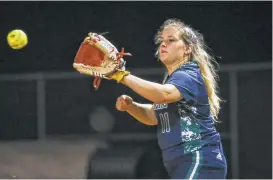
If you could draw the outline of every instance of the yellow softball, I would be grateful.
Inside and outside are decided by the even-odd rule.
[[[26,34],[23,30],[17,29],[10,31],[7,36],[7,41],[9,45],[12,49],[21,49],[26,46],[28,42],[28,38]]]

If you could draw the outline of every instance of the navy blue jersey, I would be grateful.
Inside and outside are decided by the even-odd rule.
[[[205,84],[201,75],[200,69],[197,63],[192,61],[184,64],[169,76],[164,84],[172,84],[181,92],[183,99],[177,102],[168,104],[154,104],[154,109],[158,122],[158,131],[157,129],[158,142],[163,154],[163,160],[167,161],[176,157],[195,151],[208,144],[220,142],[220,135],[215,129],[213,117],[211,116],[208,96]]]

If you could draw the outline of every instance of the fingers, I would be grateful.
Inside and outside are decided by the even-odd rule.
[[[123,102],[127,105],[130,105],[132,102],[133,101],[131,97],[126,95],[122,95],[121,97]]]
[[[120,111],[125,111],[123,109],[122,100],[123,102],[122,97],[118,97],[117,101],[116,102],[116,109]]]
[[[120,98],[120,99],[123,104],[127,104],[128,102],[127,96],[126,95],[122,95]]]
[[[120,111],[126,111],[128,108],[132,103],[132,98],[126,95],[123,95],[119,97],[118,98],[116,102],[116,108]]]

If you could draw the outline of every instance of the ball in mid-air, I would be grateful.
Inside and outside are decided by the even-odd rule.
[[[7,41],[9,45],[12,49],[21,49],[26,46],[28,42],[28,38],[26,34],[23,30],[17,29],[10,31],[7,36]]]

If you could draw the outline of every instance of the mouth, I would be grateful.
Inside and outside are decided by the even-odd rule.
[[[162,55],[162,53],[167,53],[167,51],[163,50],[160,51]]]

